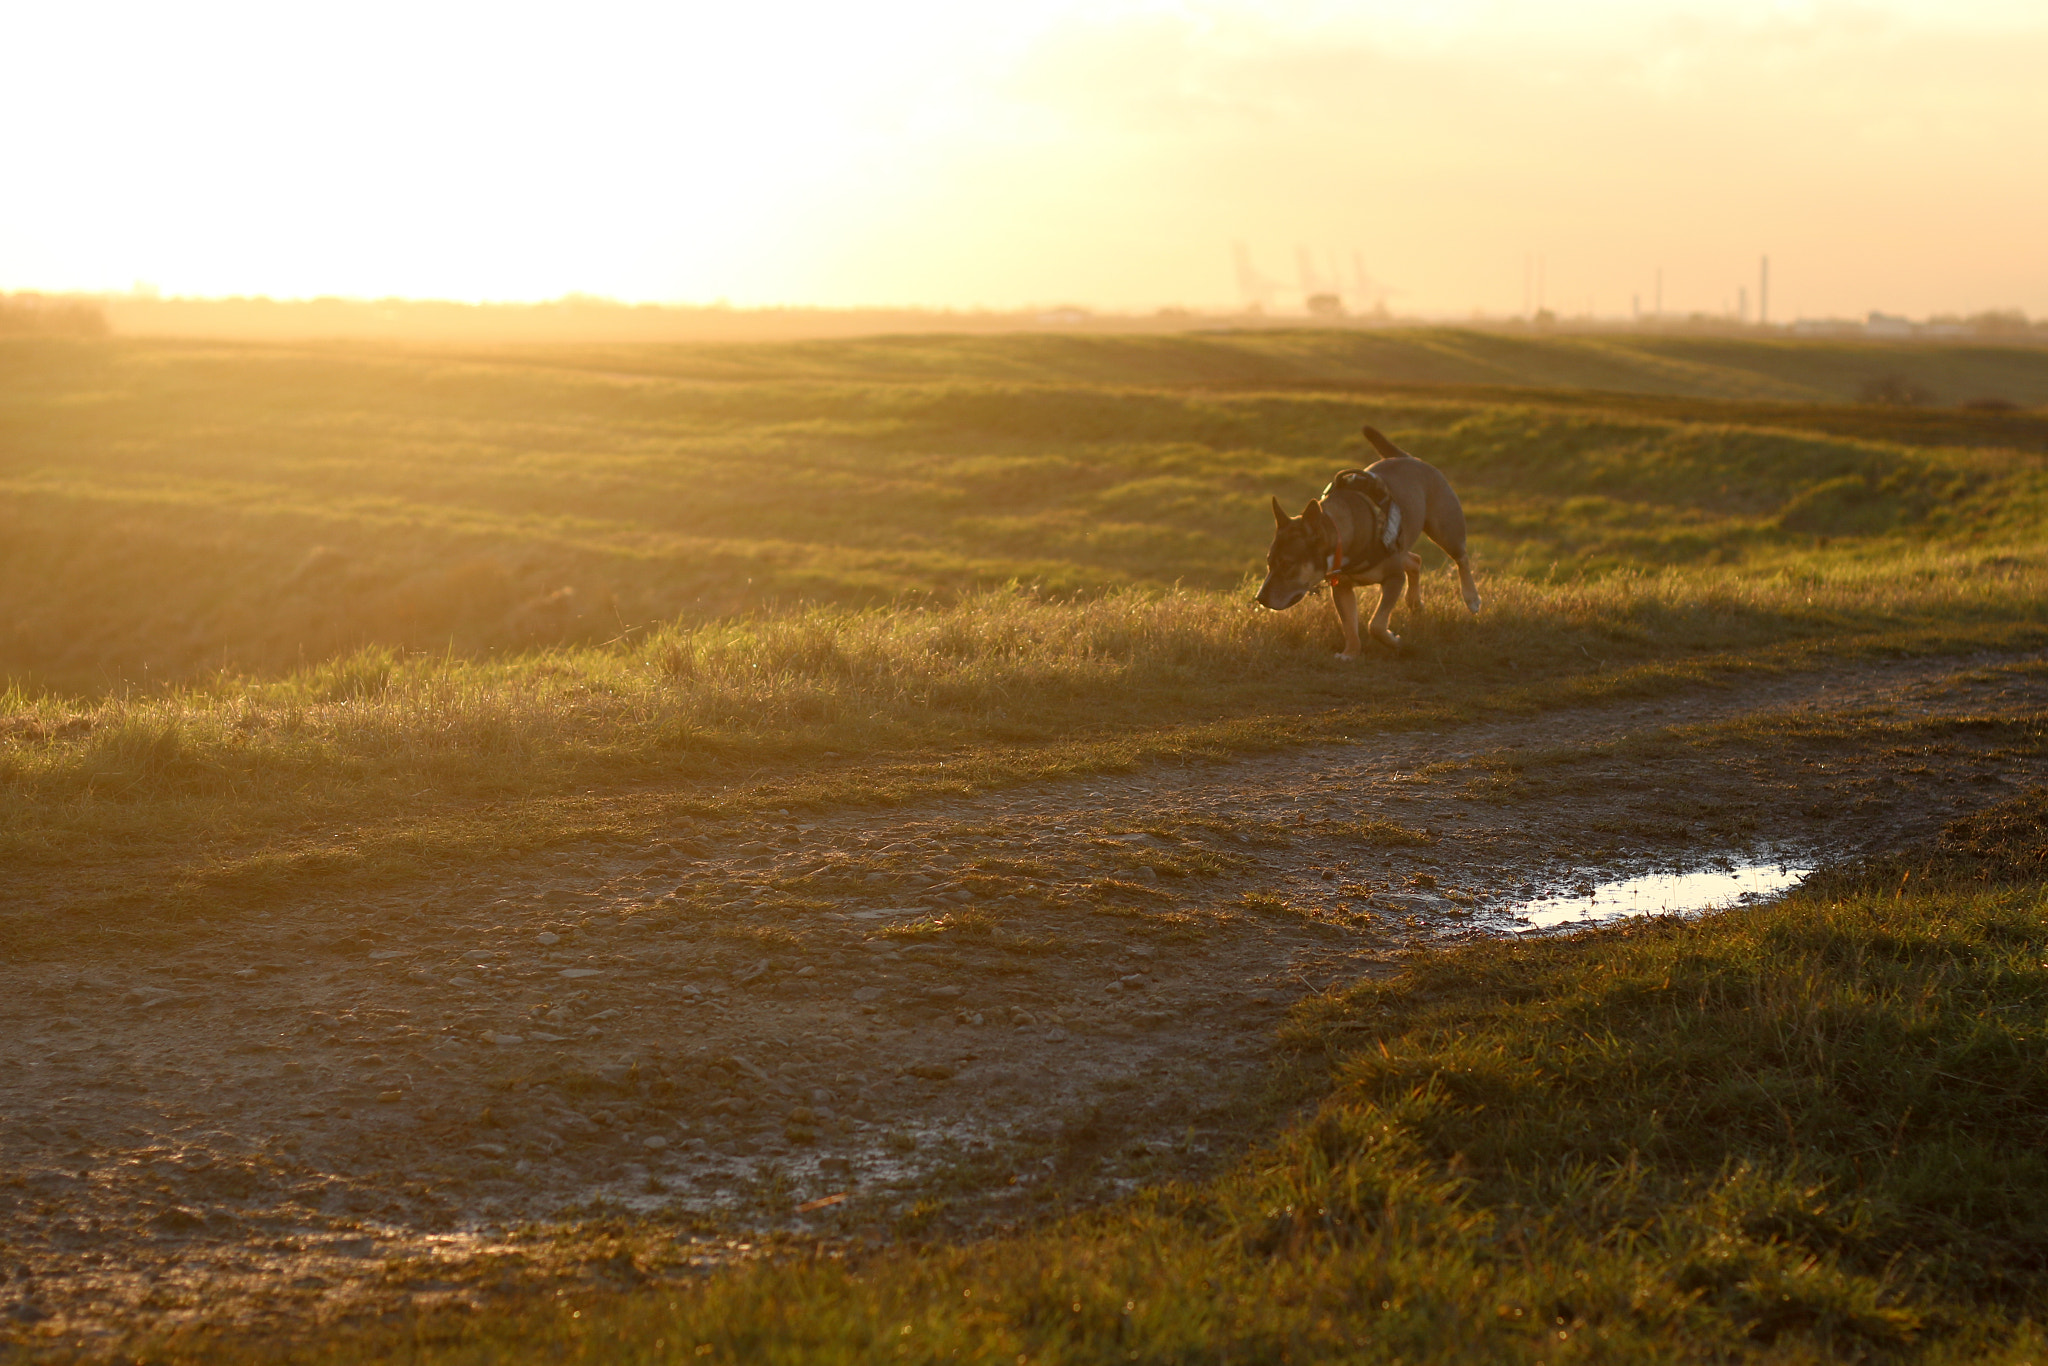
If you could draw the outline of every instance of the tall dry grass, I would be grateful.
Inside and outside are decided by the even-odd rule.
[[[1436,606],[1417,622],[1395,618],[1411,648],[1342,664],[1332,658],[1336,632],[1320,601],[1280,615],[1253,609],[1248,591],[1124,590],[1089,600],[1050,601],[1013,587],[927,608],[853,609],[826,606],[705,623],[676,623],[602,646],[479,659],[371,648],[270,680],[223,676],[199,685],[85,701],[13,691],[0,696],[0,782],[19,799],[136,800],[243,794],[306,783],[402,781],[450,791],[491,792],[602,776],[615,780],[838,754],[1075,739],[1117,730],[1384,700],[1393,716],[1406,696],[1476,698],[1488,690],[1637,663],[1830,636],[1880,637],[2048,618],[2048,558],[1928,547],[1880,560],[1816,555],[1763,576],[1715,567],[1615,574],[1572,584],[1490,579],[1486,614],[1474,620],[1453,605],[1446,575],[1431,584]]]

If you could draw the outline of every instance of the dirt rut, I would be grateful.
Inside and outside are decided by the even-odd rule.
[[[0,1324],[15,1341],[110,1346],[129,1333],[198,1322],[283,1323],[481,1294],[535,1275],[632,1281],[753,1253],[765,1238],[870,1239],[1012,1221],[1225,1159],[1272,1121],[1289,1096],[1274,1029],[1296,998],[1389,970],[1404,953],[1481,934],[1526,932],[1517,905],[1598,878],[1748,855],[1814,864],[1896,845],[2048,774],[2040,749],[2010,738],[2048,700],[2048,668],[2029,657],[1872,664],[1203,766],[1036,785],[912,808],[779,818],[721,842],[685,830],[650,850],[574,849],[479,880],[356,903],[287,903],[153,962],[95,955],[0,968]],[[1878,739],[1768,742],[1671,732],[1722,721],[1815,735],[1854,713]],[[615,1225],[664,1231],[625,1254],[561,1232]]]

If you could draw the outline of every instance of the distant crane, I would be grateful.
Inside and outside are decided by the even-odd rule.
[[[1325,286],[1316,268],[1310,248],[1305,245],[1297,245],[1296,252],[1298,277],[1301,291],[1304,297],[1325,292]]]
[[[1296,249],[1298,277],[1306,311],[1314,317],[1341,317],[1344,311],[1342,298],[1335,281],[1325,282],[1317,271],[1310,248],[1299,244]]]
[[[1239,292],[1249,311],[1262,312],[1272,305],[1274,297],[1283,289],[1280,284],[1259,272],[1253,262],[1246,242],[1240,240],[1232,243]]]
[[[1397,291],[1367,274],[1361,250],[1351,250],[1351,281],[1347,285],[1339,253],[1334,249],[1327,250],[1327,270],[1319,266],[1311,247],[1299,244],[1296,249],[1297,285],[1305,312],[1317,317],[1343,317],[1347,311],[1385,316],[1386,299]],[[1262,274],[1256,267],[1246,244],[1239,240],[1233,244],[1238,289],[1248,308],[1259,312],[1271,306],[1277,295],[1294,293],[1292,289]]]
[[[1386,299],[1397,291],[1370,276],[1365,268],[1362,252],[1354,248],[1352,254],[1354,307],[1356,311],[1385,315],[1386,310]]]

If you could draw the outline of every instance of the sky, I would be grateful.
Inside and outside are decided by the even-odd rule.
[[[580,292],[639,302],[814,306],[1234,308],[1245,302],[1239,245],[1276,312],[1299,310],[1306,282],[1407,316],[1626,315],[1661,303],[1668,314],[1757,309],[1759,257],[1770,256],[1770,318],[2048,310],[2048,12],[2038,0],[1795,0],[1299,3],[931,0],[520,3],[70,0],[0,9],[0,47],[12,55],[0,93],[0,290],[125,290],[142,282],[167,294],[536,300]]]

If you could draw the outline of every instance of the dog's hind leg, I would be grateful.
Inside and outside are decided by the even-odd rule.
[[[1425,525],[1425,533],[1452,559],[1458,570],[1463,598],[1471,613],[1479,614],[1482,604],[1472,567],[1461,507],[1452,507],[1440,517],[1433,515]]]
[[[1482,601],[1478,591],[1469,553],[1455,558],[1455,562],[1460,576],[1463,598],[1470,611],[1476,615],[1481,611]]]
[[[1421,561],[1420,556],[1410,552],[1403,555],[1403,566],[1406,582],[1407,606],[1419,618],[1423,610]]]

